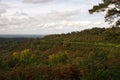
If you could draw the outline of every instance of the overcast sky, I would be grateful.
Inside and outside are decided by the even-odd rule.
[[[94,27],[102,27],[107,25],[104,22],[104,13],[99,13],[91,15],[88,13],[88,9],[92,8],[93,5],[97,4],[102,0],[0,0],[0,34],[50,34],[67,33],[73,31],[78,31]]]

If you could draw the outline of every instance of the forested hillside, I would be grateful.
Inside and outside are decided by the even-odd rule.
[[[43,38],[35,38],[37,39],[27,38],[28,39],[17,38],[11,39],[13,38],[0,38],[0,80],[120,80],[120,27],[113,27],[111,28],[98,28],[88,29],[83,31],[77,32],[73,32],[65,34],[60,34],[48,35]]]

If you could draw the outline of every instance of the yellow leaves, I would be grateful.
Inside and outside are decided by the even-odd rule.
[[[50,64],[51,62],[51,65],[54,61],[55,59],[56,61],[57,55],[53,54],[48,56]]]
[[[76,57],[74,60],[74,64],[79,65],[80,65],[82,61],[82,57]]]
[[[25,55],[29,53],[31,51],[28,49],[26,49],[21,52],[21,53]]]
[[[15,52],[13,54],[14,57],[18,56],[18,54],[19,53]]]
[[[24,50],[20,53],[20,59],[23,60],[28,57],[29,57],[30,53],[30,50],[28,49]]]
[[[14,52],[13,54],[13,58],[21,62],[27,62],[27,63],[31,61],[34,57],[33,54],[32,55],[29,49],[26,49],[20,52]]]
[[[19,56],[19,53],[15,52],[13,54],[13,59],[15,59],[15,60],[19,58],[20,54]]]
[[[52,58],[53,59],[55,55],[53,54],[48,56],[50,62],[51,60],[52,62]]]
[[[50,63],[53,64],[61,63],[65,63],[67,59],[67,53],[60,53],[56,54],[53,54],[48,56],[49,60]]]

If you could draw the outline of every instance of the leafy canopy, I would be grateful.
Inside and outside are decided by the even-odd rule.
[[[114,24],[114,26],[120,26],[120,0],[102,0],[103,2],[104,3],[100,3],[97,5],[93,6],[93,8],[89,10],[89,13],[92,14],[95,12],[102,12],[106,11],[105,20],[106,21],[110,23],[110,24]]]

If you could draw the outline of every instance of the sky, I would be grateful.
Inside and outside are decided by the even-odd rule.
[[[57,34],[66,33],[74,31],[80,31],[86,29],[88,29],[94,27],[103,27],[107,26],[107,23],[104,22],[104,17],[105,13],[97,13],[90,15],[88,11],[90,9],[94,6],[92,5],[96,5],[102,1],[100,0],[0,0],[0,34]]]

